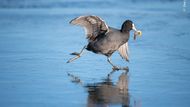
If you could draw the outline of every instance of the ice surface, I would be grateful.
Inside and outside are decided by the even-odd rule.
[[[86,2],[85,0],[69,0],[71,1],[55,0],[1,0],[0,3],[0,107],[78,107],[83,107],[88,105],[90,96],[91,88],[97,91],[99,87],[106,92],[107,91],[114,90],[117,85],[119,77],[121,77],[122,71],[116,72],[112,75],[111,80],[106,80],[107,74],[111,72],[111,66],[106,62],[106,57],[89,52],[85,52],[84,56],[72,63],[66,64],[67,60],[72,57],[68,54],[79,50],[87,43],[85,38],[83,29],[79,27],[70,25],[68,22],[72,19],[78,16],[91,14],[99,16],[106,21],[109,26],[119,28],[124,20],[130,19],[135,23],[137,28],[142,30],[143,35],[135,41],[131,38],[129,42],[130,54],[130,63],[124,62],[116,52],[113,56],[113,62],[119,65],[129,67],[129,86],[128,95],[129,93],[130,106],[134,106],[135,102],[144,107],[189,107],[190,93],[190,65],[190,31],[190,14],[189,8],[190,4],[188,0],[163,0],[159,1],[147,0],[143,1],[139,0],[127,1],[123,0],[119,1],[112,0],[110,1],[94,0]],[[104,106],[108,105],[112,107],[120,107],[124,102],[120,100],[113,100],[117,97],[120,98],[125,96],[117,96],[106,101],[106,97],[102,95],[103,102],[95,103],[95,105]],[[67,74],[68,72],[74,75],[82,81],[83,85],[71,82],[70,78]],[[112,88],[102,88],[104,85]],[[184,8],[184,1],[187,3]],[[112,92],[118,93],[117,90]]]

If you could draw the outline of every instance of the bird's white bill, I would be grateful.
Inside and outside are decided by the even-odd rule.
[[[132,28],[135,32],[134,33],[134,40],[136,40],[136,36],[141,36],[142,34],[143,33],[139,30],[137,30],[134,24],[132,24]]]
[[[137,30],[134,24],[132,24],[132,28],[134,31],[138,31]]]

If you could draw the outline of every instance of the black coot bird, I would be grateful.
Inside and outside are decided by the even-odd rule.
[[[121,57],[127,61],[129,61],[128,54],[128,42],[131,30],[134,30],[134,38],[135,40],[137,35],[141,35],[141,31],[137,30],[135,27],[135,26],[132,21],[128,20],[125,21],[122,25],[120,30],[108,26],[100,17],[90,15],[92,16],[81,16],[74,19],[70,21],[70,23],[75,25],[79,25],[85,28],[86,34],[88,40],[88,44],[84,46],[80,53],[76,53],[78,52],[71,53],[71,55],[77,55],[74,57],[67,61],[67,63],[69,63],[79,58],[82,54],[84,50],[85,49],[86,49],[95,53],[100,54],[107,56],[107,60],[112,66],[114,70],[126,69],[114,65],[111,61],[110,57],[115,51],[119,51]]]

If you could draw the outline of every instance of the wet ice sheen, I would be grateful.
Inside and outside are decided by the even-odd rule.
[[[190,52],[189,31],[190,25],[189,2],[186,0],[186,12],[183,8],[183,1],[153,1],[149,0],[133,2],[131,1],[123,1],[117,2],[113,1],[92,1],[86,2],[82,0],[80,3],[74,0],[68,2],[60,0],[50,0],[30,1],[24,2],[20,1],[7,3],[7,0],[1,0],[0,3],[0,89],[0,107],[39,107],[43,106],[52,107],[59,106],[70,107],[80,107],[96,105],[97,106],[104,106],[119,107],[124,106],[161,107],[189,107],[190,91],[189,82],[190,78]],[[130,67],[127,75],[122,71],[114,72],[110,78],[106,77],[111,71],[111,67],[107,62],[104,56],[94,54],[90,52],[86,52],[83,57],[70,64],[65,63],[71,56],[68,54],[79,50],[86,44],[84,33],[80,27],[73,26],[68,23],[71,19],[84,14],[92,14],[97,15],[104,19],[108,25],[119,28],[122,22],[126,19],[131,19],[139,29],[142,29],[143,36],[135,41],[131,38],[129,42],[130,54],[130,63],[124,62],[116,52],[113,56],[113,62],[118,65]],[[79,85],[66,73],[69,73],[81,80]],[[123,80],[122,85],[118,80]],[[124,88],[118,88],[118,84]]]

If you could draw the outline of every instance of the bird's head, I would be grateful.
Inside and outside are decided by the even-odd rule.
[[[134,24],[131,20],[127,20],[122,24],[121,31],[124,32],[129,32],[130,30],[134,30],[134,41],[136,38],[136,36],[141,36],[142,34],[143,33],[139,30],[137,30]]]

